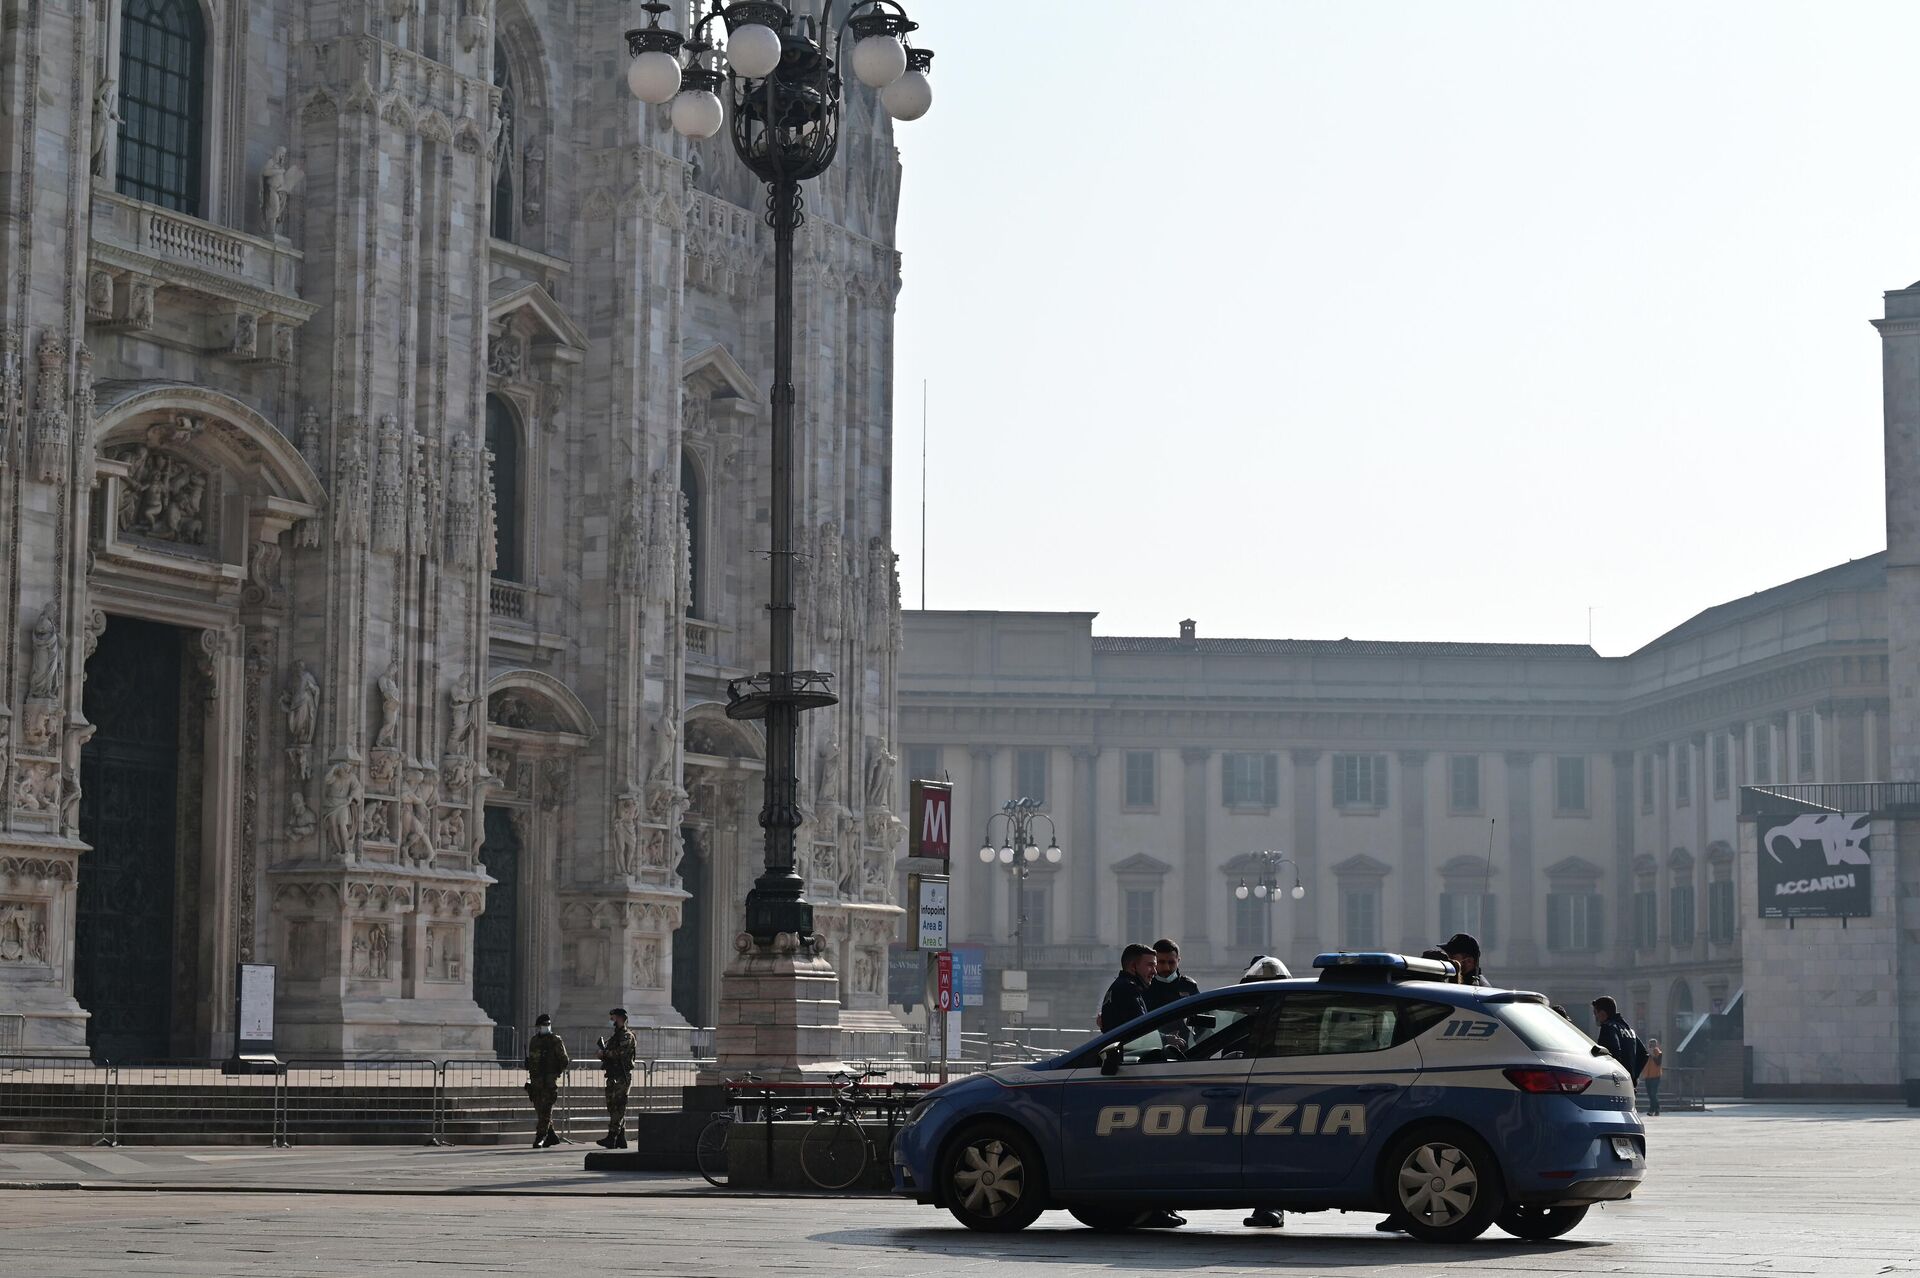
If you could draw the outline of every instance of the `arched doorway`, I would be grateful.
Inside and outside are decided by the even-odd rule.
[[[474,995],[476,1003],[495,1023],[495,1052],[506,1059],[518,1054],[526,1035],[521,997],[522,990],[520,885],[522,844],[512,813],[504,807],[490,806],[485,811],[484,839],[479,854],[483,868],[495,880],[486,890],[485,911],[475,922],[474,947]]]
[[[200,740],[189,715],[183,715],[183,646],[179,629],[151,622],[116,616],[110,620],[88,665],[83,714],[97,729],[80,754],[85,784],[78,815],[81,839],[90,846],[77,883],[74,996],[89,1012],[86,1040],[96,1061],[163,1059],[173,1054],[176,1024],[191,1025],[192,1007],[176,1007],[177,941],[189,931],[198,847],[182,847],[198,797],[192,778],[198,771]]]

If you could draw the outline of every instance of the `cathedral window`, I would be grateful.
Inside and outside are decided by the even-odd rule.
[[[117,157],[117,190],[124,195],[193,216],[201,215],[206,28],[196,0],[125,0],[122,12],[120,83],[120,127]]]
[[[500,395],[488,395],[486,403],[486,443],[491,456],[491,478],[494,496],[496,559],[493,577],[518,582],[523,580],[523,549],[521,464],[522,454],[520,424],[513,410]]]
[[[500,131],[495,143],[493,160],[494,178],[491,214],[491,234],[493,238],[512,242],[516,239],[516,153],[515,138],[518,128],[518,107],[509,60],[503,42],[497,42],[494,51],[493,84],[500,93]]]
[[[683,452],[681,462],[680,485],[687,528],[688,581],[687,616],[698,618],[705,616],[707,604],[704,566],[705,538],[704,520],[705,506],[699,474],[691,458]]]

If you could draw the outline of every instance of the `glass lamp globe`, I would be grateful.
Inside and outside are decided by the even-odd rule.
[[[903,122],[915,121],[927,114],[932,104],[933,97],[930,82],[924,72],[916,69],[901,75],[881,91],[880,98],[883,107],[893,119]]]
[[[1037,861],[1041,854],[1041,850],[1037,844],[1029,844],[1024,850],[1025,859],[1030,862]]]
[[[1298,900],[1303,899],[1306,894],[1306,890],[1304,886],[1300,884],[1296,884],[1290,890],[1291,899]]]
[[[750,79],[764,78],[772,73],[781,62],[783,50],[780,36],[771,27],[752,22],[731,31],[726,47],[726,59],[736,73]]]
[[[995,859],[996,853],[994,848],[990,845],[983,845],[979,850],[979,858],[984,863],[992,863]]]
[[[1250,892],[1249,887],[1244,882],[1237,885],[1234,890],[1234,896],[1240,900],[1244,900],[1248,899]]]
[[[680,92],[673,97],[670,111],[672,124],[676,131],[687,138],[697,140],[711,138],[724,124],[724,110],[718,95],[706,90],[688,90]]]
[[[1010,846],[1006,846],[999,849],[998,858],[1002,864],[1011,864],[1014,859],[1014,849]]]
[[[889,34],[872,34],[861,39],[855,44],[851,57],[853,70],[862,83],[872,89],[883,89],[901,78],[907,69],[907,55],[904,47],[898,38]]]
[[[1057,863],[1061,860],[1063,853],[1061,848],[1055,843],[1048,846],[1045,850],[1045,857],[1049,863]]]
[[[671,101],[681,88],[681,68],[677,59],[670,54],[656,49],[642,53],[631,60],[627,73],[627,84],[633,96],[646,103],[658,105]]]
[[[1264,882],[1255,886],[1253,890],[1256,897],[1263,899],[1267,898],[1269,894],[1269,888]]]

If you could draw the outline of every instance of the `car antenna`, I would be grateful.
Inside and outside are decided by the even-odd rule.
[[[1492,866],[1494,835],[1494,828],[1498,819],[1489,817],[1489,824],[1488,848],[1483,882],[1482,903],[1484,909],[1484,899],[1490,890],[1490,881]]]

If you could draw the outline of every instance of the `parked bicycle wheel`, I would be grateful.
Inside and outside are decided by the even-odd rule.
[[[840,1190],[854,1184],[865,1168],[869,1154],[866,1139],[858,1123],[843,1115],[815,1123],[802,1140],[800,1153],[802,1170],[815,1185],[824,1190]]]
[[[725,1188],[729,1182],[728,1144],[735,1121],[731,1112],[716,1115],[701,1131],[696,1144],[696,1159],[698,1168],[703,1178],[716,1187]]]

